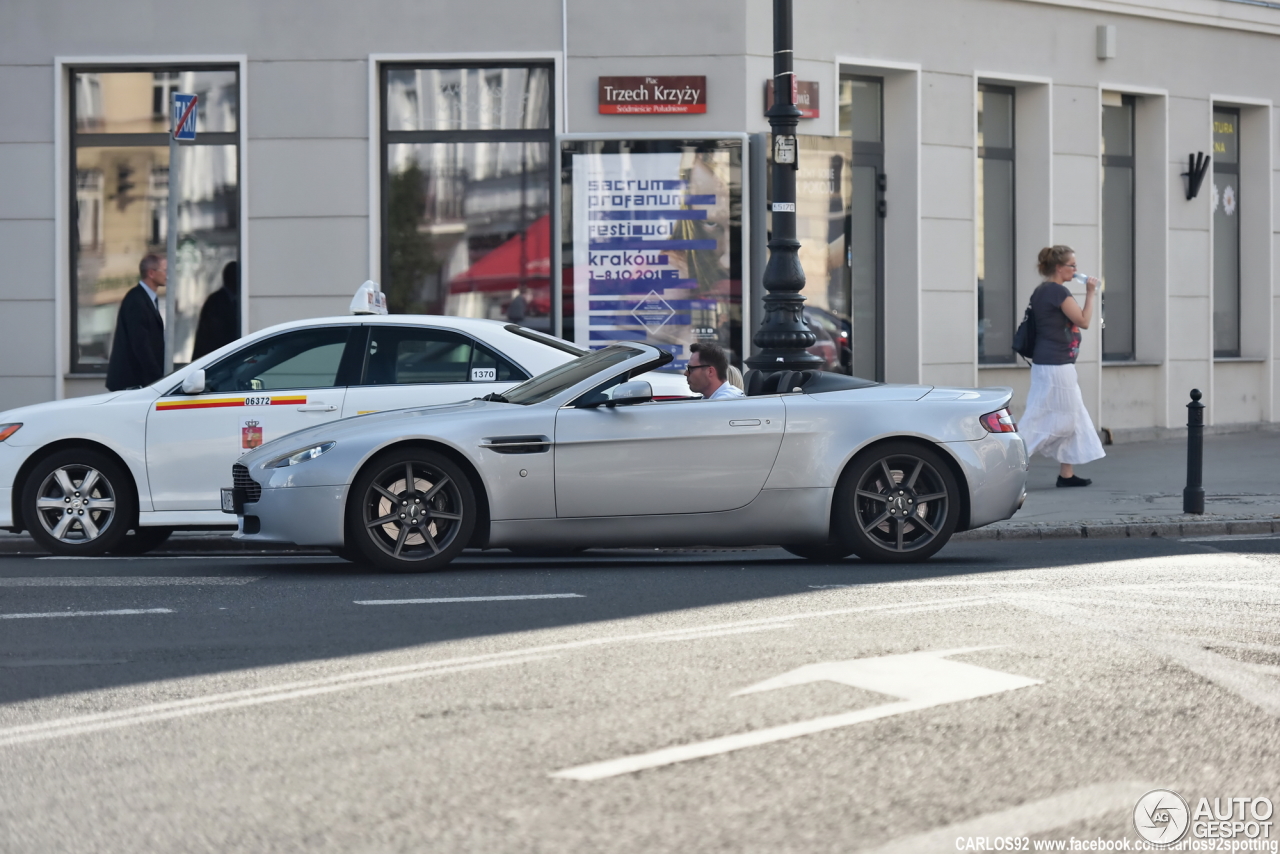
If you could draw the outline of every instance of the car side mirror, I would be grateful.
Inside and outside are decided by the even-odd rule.
[[[200,369],[192,372],[185,377],[180,388],[184,394],[199,394],[204,392],[206,387],[206,377],[204,369]]]
[[[611,406],[636,404],[653,401],[653,392],[650,383],[646,381],[630,381],[619,385],[615,390],[610,401],[606,405]]]

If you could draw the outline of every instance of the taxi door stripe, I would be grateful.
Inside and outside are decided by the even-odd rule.
[[[218,398],[193,401],[161,401],[156,404],[156,411],[234,407],[245,407],[245,398]],[[282,405],[305,405],[307,401],[307,396],[283,396],[279,397],[271,397],[269,405],[273,406]]]

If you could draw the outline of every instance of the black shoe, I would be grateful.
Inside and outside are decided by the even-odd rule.
[[[1081,487],[1090,485],[1093,480],[1073,475],[1072,477],[1066,478],[1059,476],[1056,483],[1057,487]]]

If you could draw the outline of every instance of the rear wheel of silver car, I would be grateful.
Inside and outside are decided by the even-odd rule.
[[[960,510],[959,488],[955,477],[939,453],[921,444],[900,441],[881,444],[856,457],[844,474],[836,492],[833,535],[864,561],[894,563],[923,561],[947,544],[958,523]]]
[[[347,544],[380,569],[399,572],[424,572],[444,568],[467,546],[476,523],[477,504],[472,486],[467,476],[452,460],[437,452],[411,448],[386,454],[368,464],[354,482],[348,507],[348,529],[352,534]]]
[[[93,556],[113,551],[120,546],[137,516],[137,506],[130,478],[120,465],[103,453],[89,449],[70,449],[50,455],[35,466],[23,486],[21,504],[26,527],[38,545],[56,555],[69,556]]]

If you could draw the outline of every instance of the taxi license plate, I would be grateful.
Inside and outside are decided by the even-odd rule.
[[[234,514],[238,512],[235,505],[234,489],[230,488],[221,488],[221,506],[222,512]]]

